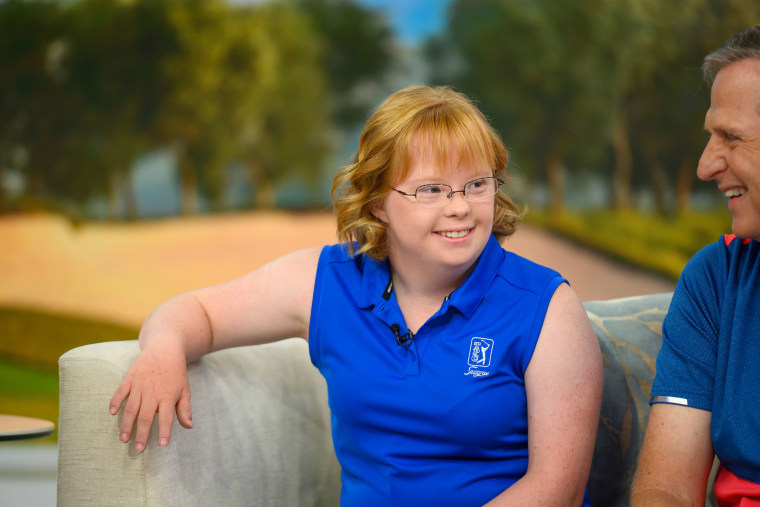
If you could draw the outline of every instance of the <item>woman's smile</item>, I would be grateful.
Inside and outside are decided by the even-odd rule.
[[[444,231],[436,231],[436,234],[452,239],[457,239],[462,238],[469,235],[472,228],[460,230]]]

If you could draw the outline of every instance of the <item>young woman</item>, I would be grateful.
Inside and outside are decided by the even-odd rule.
[[[353,164],[338,174],[332,187],[340,244],[291,253],[235,281],[182,295],[158,306],[140,331],[141,352],[110,403],[113,415],[125,404],[120,439],[127,443],[134,433],[136,451],[144,451],[154,416],[158,413],[158,445],[169,443],[174,411],[183,427],[192,427],[186,363],[223,348],[269,342],[295,336],[307,338],[312,361],[327,380],[334,446],[342,469],[341,504],[349,506],[398,505],[586,505],[585,487],[591,463],[601,397],[602,371],[600,350],[580,301],[561,275],[502,249],[498,240],[513,234],[520,216],[514,203],[499,190],[509,157],[498,135],[468,98],[450,89],[415,86],[393,93],[375,112],[365,126]]]

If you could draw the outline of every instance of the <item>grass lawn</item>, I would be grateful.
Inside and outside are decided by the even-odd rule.
[[[84,319],[18,308],[0,307],[0,413],[37,417],[58,422],[58,375],[57,362],[60,355],[75,347],[95,342],[136,339],[137,329]],[[41,441],[56,441],[57,433]]]
[[[0,359],[0,413],[20,415],[45,419],[57,423],[58,417],[58,374]],[[49,443],[57,441],[57,428],[52,436],[37,440],[35,442]]]
[[[731,215],[725,211],[692,213],[667,217],[637,212],[621,212],[610,210],[602,210],[579,213],[570,212],[558,219],[541,210],[531,210],[526,217],[526,222],[541,227],[621,261],[665,276],[673,280],[677,280],[687,261],[701,248],[718,240],[720,235],[731,233]]]

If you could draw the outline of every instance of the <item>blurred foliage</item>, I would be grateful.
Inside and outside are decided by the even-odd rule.
[[[56,374],[58,358],[67,351],[78,346],[96,342],[137,339],[138,330],[123,326],[95,321],[90,319],[73,317],[26,309],[0,306],[0,360],[13,361],[34,366],[48,373]],[[34,341],[28,338],[34,336]]]
[[[415,52],[403,55],[384,15],[353,0],[273,0],[245,3],[216,0],[78,0],[67,2],[4,0],[0,6],[0,184],[12,176],[25,182],[24,195],[15,195],[0,185],[0,211],[43,207],[76,215],[93,197],[109,197],[113,218],[138,214],[131,173],[137,158],[158,150],[171,153],[176,164],[182,213],[198,212],[202,200],[210,210],[227,209],[230,185],[243,177],[244,206],[273,207],[277,187],[301,182],[307,193],[323,183],[325,166],[346,136],[358,126],[378,100],[379,85]],[[424,43],[424,60],[412,64],[429,70],[429,81],[452,85],[475,98],[512,150],[512,167],[548,189],[550,209],[556,216],[564,212],[568,178],[594,177],[610,187],[610,204],[621,211],[633,208],[637,191],[652,195],[656,212],[663,216],[689,211],[695,187],[695,167],[705,140],[701,126],[709,100],[709,87],[700,81],[699,67],[705,54],[760,17],[760,3],[741,0],[688,0],[676,3],[650,0],[451,0],[444,31]]]
[[[0,307],[0,412],[41,418],[58,423],[58,358],[70,349],[87,344],[106,341],[137,339],[138,330],[114,324],[38,311],[9,307]],[[57,428],[55,433],[39,442],[57,441]]]
[[[567,173],[591,172],[609,181],[616,209],[631,209],[633,186],[652,191],[659,214],[688,211],[697,161],[705,141],[701,126],[709,103],[709,87],[702,83],[699,69],[703,57],[737,32],[760,20],[760,3],[735,0],[691,0],[680,2],[663,2],[656,0],[586,0],[568,3],[561,0],[454,0],[449,10],[448,25],[442,35],[429,41],[425,50],[432,63],[434,81],[453,84],[480,100],[480,105],[505,138],[517,167],[536,181],[547,181],[550,208],[555,215],[564,212]]]
[[[717,241],[722,234],[731,234],[731,215],[725,212],[676,214],[664,218],[656,214],[647,214],[631,211],[601,210],[581,213],[567,213],[560,217],[553,216],[546,212],[531,210],[526,217],[526,222],[547,229],[582,245],[590,247],[615,259],[665,276],[676,281],[688,260],[699,250],[708,244]]]
[[[25,196],[14,198],[0,188],[0,210],[57,202],[59,210],[78,209],[93,196],[110,196],[112,217],[118,215],[117,204],[125,202],[130,217],[138,213],[129,174],[137,158],[153,150],[169,149],[177,161],[183,213],[196,213],[201,196],[220,209],[230,164],[241,164],[256,195],[248,200],[261,208],[274,206],[273,187],[294,178],[314,187],[334,146],[336,129],[364,116],[371,106],[357,90],[381,76],[392,60],[391,33],[382,17],[348,0],[273,1],[234,5],[221,0],[80,0],[72,2],[9,0],[0,3],[0,118],[0,183],[5,174],[18,173],[25,179]]]
[[[241,160],[248,166],[251,179],[259,193],[257,202],[261,208],[274,206],[271,187],[294,174],[313,183],[327,152],[324,76],[320,68],[321,46],[302,13],[284,3],[271,3],[232,12],[224,3],[214,1],[172,2],[169,7],[169,18],[179,41],[180,51],[166,61],[166,70],[171,86],[159,124],[160,136],[180,154],[179,172],[184,196],[184,212],[197,212],[197,202],[193,201],[199,181],[207,195],[218,199],[224,179],[225,164],[231,160]]]
[[[608,131],[609,87],[603,78],[606,63],[599,53],[607,44],[599,30],[605,25],[599,22],[605,0],[589,0],[569,3],[562,0],[486,0],[453,2],[445,42],[446,49],[439,54],[442,59],[450,52],[460,53],[465,63],[463,67],[440,77],[443,82],[455,82],[461,89],[478,97],[483,108],[503,135],[522,165],[545,168],[550,194],[550,204],[558,214],[564,210],[563,194],[564,164],[569,156],[594,157],[604,146],[604,134]]]
[[[375,105],[374,98],[365,91],[381,80],[394,66],[394,37],[390,28],[382,17],[350,0],[297,0],[296,2],[306,13],[324,42],[323,67],[326,73],[330,98],[330,110],[339,126],[350,128],[364,121],[367,114]]]

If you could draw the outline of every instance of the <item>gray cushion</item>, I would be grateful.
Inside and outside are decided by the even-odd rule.
[[[663,320],[667,312],[672,294],[667,293],[603,301],[586,302],[585,306],[601,348],[604,364],[604,391],[593,462],[588,486],[593,506],[608,507],[628,505],[630,489],[649,414],[648,399],[655,373],[655,361],[662,339],[661,329]]]

